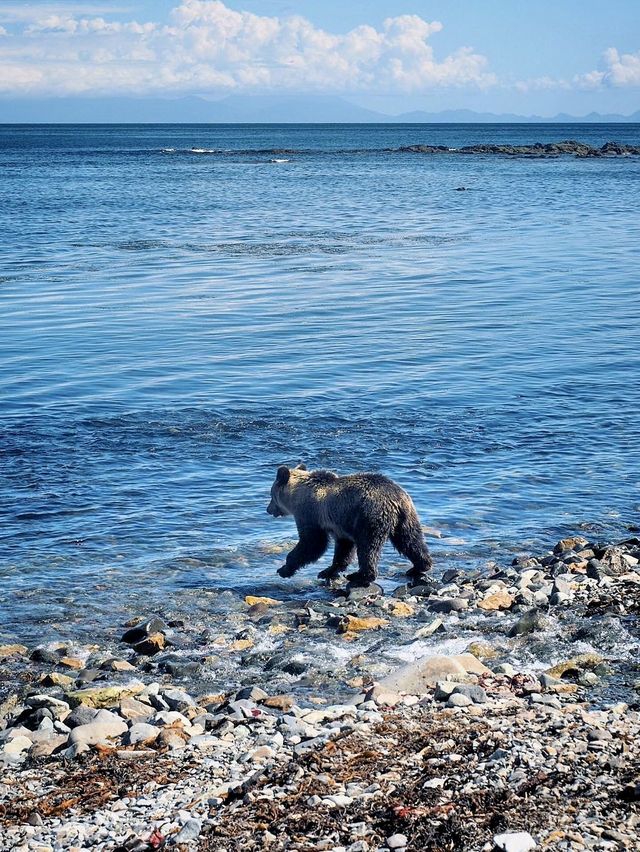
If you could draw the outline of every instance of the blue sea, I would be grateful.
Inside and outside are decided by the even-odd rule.
[[[342,472],[383,471],[408,489],[428,530],[437,570],[509,562],[514,554],[547,547],[563,534],[584,531],[592,539],[623,537],[640,519],[640,159],[539,159],[399,153],[402,145],[547,142],[573,138],[598,146],[610,139],[640,145],[640,125],[544,125],[0,126],[0,638],[30,642],[75,630],[87,637],[133,613],[143,614],[176,602],[187,609],[206,590],[323,594],[314,581],[319,565],[286,582],[274,574],[295,531],[291,518],[274,520],[265,511],[276,466],[301,462]],[[388,550],[381,572],[399,558]]]

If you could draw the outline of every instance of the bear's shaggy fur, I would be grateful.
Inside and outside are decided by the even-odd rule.
[[[283,577],[290,577],[300,568],[319,559],[327,548],[330,536],[336,541],[332,564],[317,576],[326,579],[333,579],[346,569],[357,553],[358,571],[348,577],[353,585],[367,585],[376,579],[378,562],[385,541],[389,538],[396,549],[411,561],[413,567],[407,572],[413,584],[421,581],[433,565],[412,500],[404,490],[390,479],[380,474],[366,473],[339,476],[329,471],[307,471],[303,464],[295,468],[280,466],[271,490],[271,500],[266,511],[274,517],[293,515],[299,534],[299,542],[288,555],[285,564],[277,572]]]

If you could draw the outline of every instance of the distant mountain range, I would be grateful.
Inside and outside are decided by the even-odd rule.
[[[416,111],[395,115],[384,114],[355,105],[342,98],[330,96],[248,95],[231,96],[215,101],[193,96],[174,99],[109,97],[99,98],[66,98],[0,99],[0,123],[565,123],[627,123],[640,122],[640,110],[628,115],[591,113],[585,116],[574,116],[562,113],[549,117],[486,113],[465,109],[436,112]]]

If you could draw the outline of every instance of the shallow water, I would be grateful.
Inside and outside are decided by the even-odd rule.
[[[472,566],[550,543],[581,526],[591,538],[615,536],[639,520],[640,313],[640,158],[539,160],[406,154],[383,150],[417,142],[458,146],[483,142],[519,143],[574,138],[599,146],[609,139],[640,144],[640,126],[282,126],[0,127],[0,414],[0,636],[30,641],[57,635],[60,623],[99,630],[130,611],[197,600],[203,589],[312,592],[312,569],[288,585],[274,576],[282,557],[268,546],[294,537],[293,523],[266,515],[268,492],[277,464],[300,461],[341,471],[382,470],[410,490],[424,523],[442,531],[431,543],[439,567]]]

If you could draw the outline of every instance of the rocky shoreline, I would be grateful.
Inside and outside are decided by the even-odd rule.
[[[576,535],[542,556],[521,555],[504,567],[494,563],[473,574],[447,570],[437,583],[417,587],[399,586],[388,596],[377,586],[363,591],[337,585],[323,599],[282,601],[250,596],[232,606],[226,623],[207,633],[180,618],[148,617],[126,626],[117,646],[78,648],[63,642],[29,649],[18,644],[0,646],[2,670],[23,676],[0,705],[0,851],[16,852],[82,849],[298,850],[483,849],[635,849],[640,825],[640,678],[637,661],[640,602],[640,538],[614,544],[593,542]],[[203,689],[223,657],[236,660],[236,687],[217,691]]]

